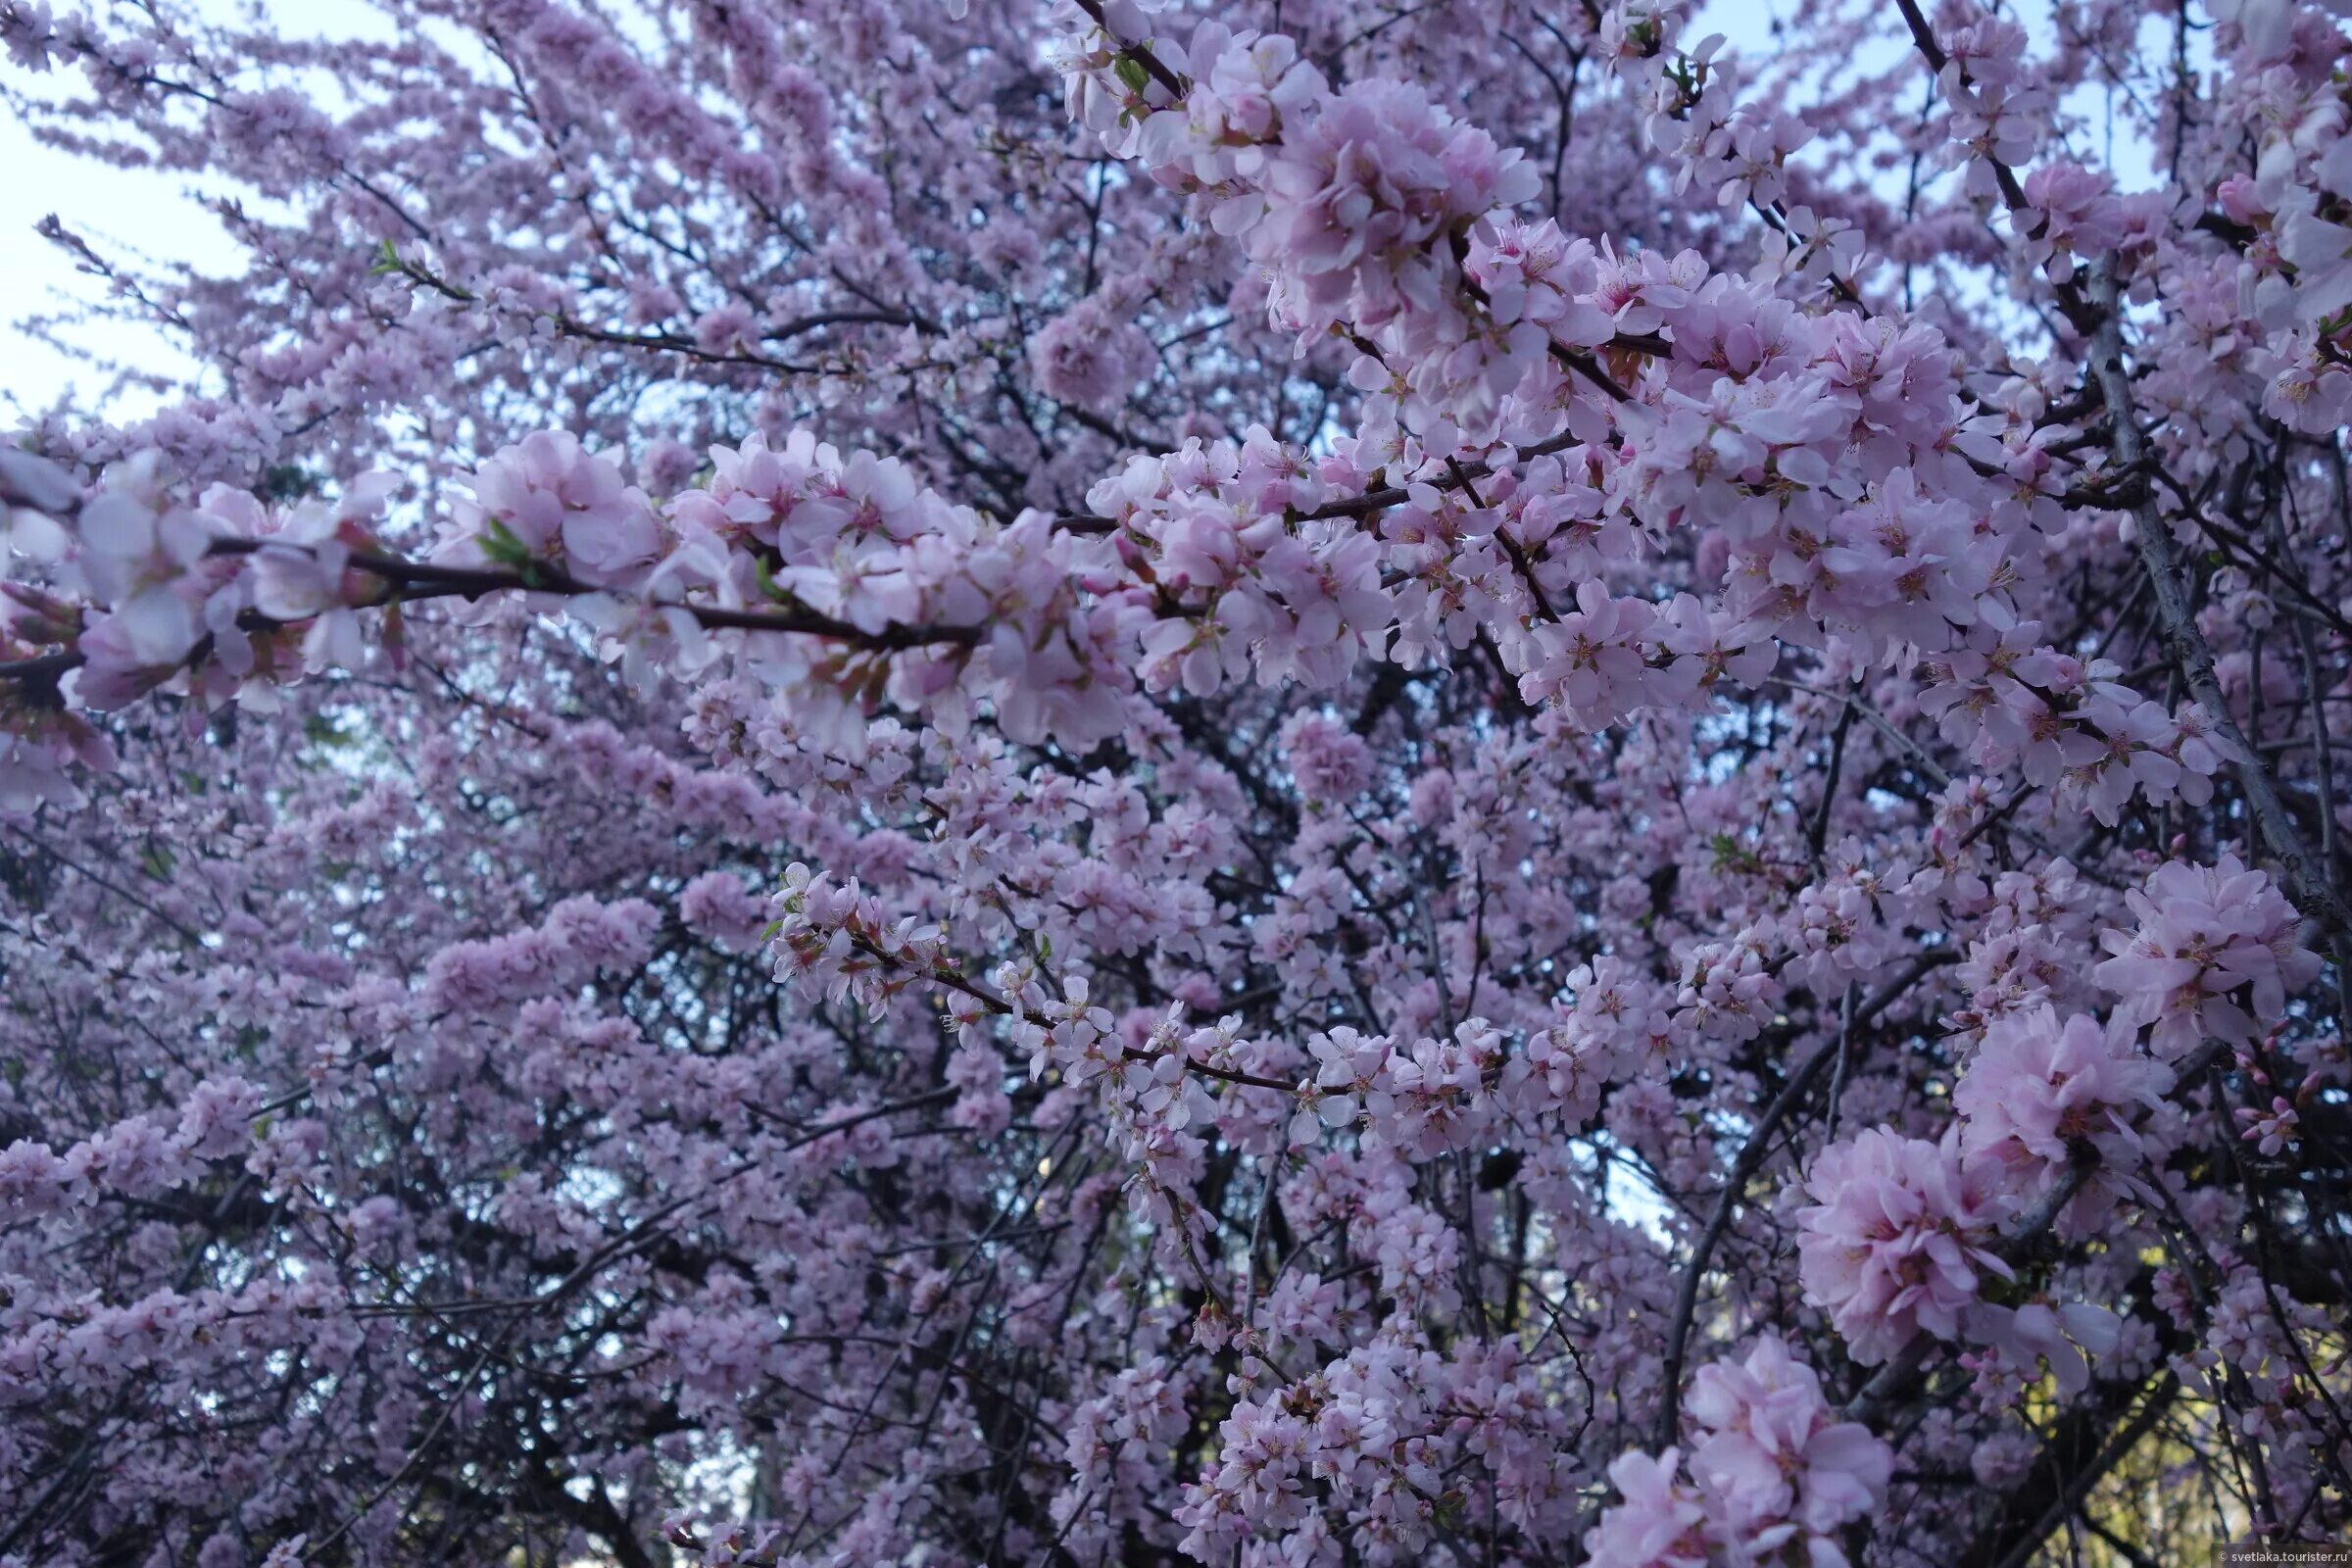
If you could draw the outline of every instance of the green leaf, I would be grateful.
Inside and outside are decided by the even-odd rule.
[[[769,599],[778,603],[794,603],[793,596],[776,584],[764,560],[755,555],[754,560],[757,581],[762,593]]]
[[[497,564],[516,570],[525,570],[533,564],[530,551],[500,519],[490,518],[478,541],[485,557]]]
[[[319,481],[296,465],[279,465],[267,469],[256,492],[264,499],[282,503],[307,499],[318,493]]]
[[[376,261],[370,269],[370,275],[382,275],[406,272],[405,268],[392,241],[387,238],[379,243]]]
[[[1753,869],[1757,862],[1755,853],[1727,833],[1718,833],[1709,840],[1709,847],[1713,854],[1713,869],[1721,870],[1728,865],[1748,869]]]
[[[1145,91],[1150,79],[1148,73],[1140,61],[1130,54],[1122,54],[1116,60],[1114,70],[1120,80],[1139,95]]]

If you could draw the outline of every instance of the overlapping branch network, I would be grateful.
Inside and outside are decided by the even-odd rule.
[[[2340,469],[2352,258],[2345,100],[2311,13],[2246,0],[2229,37],[2265,130],[2255,167],[2197,192],[2127,195],[2055,149],[2013,24],[1902,15],[1939,94],[1935,154],[2006,218],[1990,248],[2048,336],[2036,361],[1877,296],[1863,229],[1806,202],[1805,122],[1747,102],[1714,46],[1678,47],[1679,7],[1621,3],[1580,34],[1644,102],[1676,180],[1763,224],[1766,258],[1751,271],[1529,220],[1540,173],[1421,85],[1329,74],[1289,36],[1078,0],[1053,48],[1077,123],[1245,256],[1286,339],[1347,360],[1353,427],[1301,442],[1263,426],[1147,453],[1104,414],[1078,422],[1129,450],[1068,514],[960,503],[900,460],[792,432],[720,444],[662,483],[554,430],[504,447],[409,527],[389,476],[300,501],[178,484],[157,453],[94,470],[0,452],[0,509],[27,580],[10,584],[0,669],[0,808],[25,815],[111,767],[111,715],[140,705],[265,708],[306,678],[398,664],[412,620],[560,616],[594,655],[685,701],[724,784],[630,757],[629,787],[771,852],[802,835],[873,878],[791,865],[778,892],[712,870],[675,888],[676,933],[650,902],[564,903],[534,926],[441,946],[396,1026],[606,1038],[559,1004],[700,941],[763,955],[834,1033],[795,1068],[826,1099],[880,1031],[888,1089],[781,1142],[859,1139],[860,1181],[895,1164],[880,1122],[946,1104],[945,1131],[1020,1154],[969,1181],[1003,1222],[1087,1130],[1116,1163],[1134,1220],[1114,1287],[1134,1298],[1119,1367],[1049,1367],[1071,1446],[1021,1539],[1048,1558],[1143,1541],[1210,1561],[1390,1560],[1513,1539],[1613,1564],[1846,1560],[1933,1452],[2037,1396],[2098,1438],[2065,1472],[2057,1518],[2190,1379],[2286,1433],[2294,1469],[2252,1490],[2323,1518],[2334,1366],[2286,1368],[2317,1312],[2241,1252],[2226,1159],[2293,1149],[2342,1052],[2313,992],[2347,926],[2328,718],[2345,607],[2296,574],[2277,516],[2315,449]],[[9,1202],[41,1219],[196,1180],[273,1094],[223,1074],[181,1116],[8,1154]],[[642,1336],[696,1419],[754,1390],[784,1357],[778,1314],[702,1258],[699,1306],[650,1312]],[[917,1330],[965,1279],[926,1272],[841,1447],[880,1447],[866,1417],[908,1365],[975,1404],[1001,1544],[1041,1417]],[[1663,834],[1671,801],[1686,843],[1611,843],[1589,909],[1547,905],[1534,835]],[[1093,351],[1111,312],[1099,299],[1039,333],[1038,378],[1084,406],[1115,383]],[[691,338],[595,328],[562,300],[515,288],[500,307],[563,343],[684,355]],[[2230,613],[2290,620],[2301,685],[2228,638],[2209,552],[2242,576]],[[827,1509],[799,1460],[797,1517],[760,1538],[673,1536],[748,1561],[793,1554]],[[354,1520],[415,1473],[507,1341],[493,1337]],[[1821,724],[1824,745],[1725,743],[1694,768],[1657,738]],[[2053,1529],[2041,1514],[1951,1542],[1954,1560],[2007,1561]],[[1471,696],[1444,738],[1381,722],[1442,681]],[[1699,801],[1743,766],[1788,769],[1750,822]],[[394,245],[385,276],[470,307],[489,295]],[[1020,1371],[1051,1356],[979,1303],[965,1326]],[[1626,1223],[1620,1165],[1663,1196],[1658,1248]],[[1233,772],[1213,727],[1238,712],[1279,762]],[[1989,1443],[1974,1477],[2023,1476],[2042,1449]],[[1292,1211],[1342,1237],[1325,1275],[1290,1226]],[[105,1324],[162,1355],[171,1338],[127,1308]],[[1577,1276],[1665,1257],[1672,1284]],[[2259,1347],[2259,1392],[2214,1347]],[[2300,696],[2310,743],[2263,721]],[[1610,1493],[1586,1438],[1607,1410]],[[903,1202],[895,1176],[855,1189],[880,1210]],[[2159,657],[2125,668],[2132,615]],[[1098,1280],[1090,1240],[1060,1300]],[[809,1155],[792,1180],[849,1191]],[[2082,559],[2130,564],[2092,591]]]

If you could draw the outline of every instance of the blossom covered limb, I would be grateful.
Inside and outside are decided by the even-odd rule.
[[[76,211],[48,230],[108,293],[63,314],[172,332],[208,371],[29,416],[0,461],[0,1552],[70,1567],[602,1558],[800,1567],[1201,1561],[1266,1568],[2003,1562],[2074,1527],[2155,1559],[2243,1527],[2330,1538],[2347,1527],[2343,1102],[2352,1083],[2328,916],[2352,641],[2342,431],[2352,401],[2352,38],[2325,6],[2195,0],[2156,28],[2132,5],[1801,8],[1765,51],[1730,50],[1682,0],[1524,12],[1501,0],[841,4],[388,0],[386,37],[324,40],[170,1],[105,10],[0,0],[11,108],[50,153],[199,177],[230,258],[195,269],[120,250]]]

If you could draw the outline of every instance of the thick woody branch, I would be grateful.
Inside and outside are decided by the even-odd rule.
[[[1775,1133],[1799,1106],[1847,1044],[1842,1038],[1825,1043],[1798,1068],[1754,1126],[1740,1150],[1707,1223],[1682,1275],[1663,1363],[1663,1394],[1654,1447],[1661,1449],[1676,1443],[1679,1435],[1680,1388],[1699,1287],[1713,1251],[1726,1233],[1748,1185],[1769,1154]],[[1871,1023],[1922,978],[1956,956],[1945,952],[1922,955],[1855,1010],[1855,1025]]]
[[[2327,927],[2342,961],[2341,943],[2352,934],[2352,924],[2330,869],[2313,854],[2257,752],[2238,725],[2217,675],[2214,651],[2196,622],[2168,523],[2151,499],[2142,499],[2133,511],[2134,540],[2169,661],[2178,668],[2191,696],[2208,711],[2225,746],[2228,761],[2267,845],[2283,865],[2297,906]],[[2103,314],[2091,340],[2089,368],[2109,408],[2110,437],[2118,464],[2132,468],[2145,459],[2145,441],[2135,422],[2131,383],[2123,365],[2122,329],[2113,276],[2103,269],[2093,275],[2094,296]]]
[[[2054,1227],[2060,1215],[2100,1168],[2101,1160],[2092,1146],[2083,1143],[2074,1146],[2074,1156],[2049,1191],[2025,1213],[1997,1250],[2006,1259],[2024,1255]],[[1881,1422],[1910,1391],[1915,1379],[1938,1342],[1925,1331],[1918,1333],[1869,1380],[1841,1409],[1843,1418],[1872,1425]],[[2178,1063],[2175,1094],[2200,1080],[2206,1069],[2227,1053],[2228,1048],[2218,1041],[2208,1041]]]

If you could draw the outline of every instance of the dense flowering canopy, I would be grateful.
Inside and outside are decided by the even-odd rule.
[[[122,257],[61,216],[43,231],[207,368],[135,420],[59,407],[0,452],[0,1564],[1382,1565],[1999,1565],[2177,1561],[2233,1535],[2338,1541],[2352,1525],[2352,1058],[2347,1055],[2352,734],[2352,40],[2337,10],[2286,0],[1801,1],[1745,59],[1683,0],[369,0],[389,25],[364,46],[173,4],[0,0],[13,109],[60,148],[197,175],[244,263],[221,276]]]

